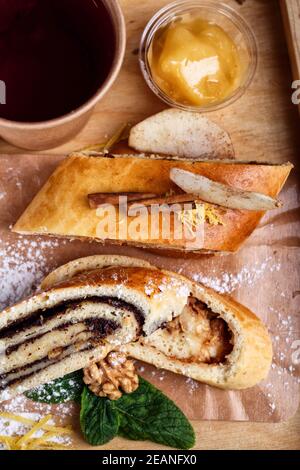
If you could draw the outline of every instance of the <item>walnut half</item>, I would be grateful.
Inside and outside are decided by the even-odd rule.
[[[136,373],[133,361],[127,359],[126,355],[118,351],[113,351],[103,360],[97,363],[93,363],[84,369],[84,382],[94,394],[100,397],[107,397],[111,400],[118,400],[122,395],[122,391],[126,393],[132,393],[139,387],[139,381],[137,373]]]

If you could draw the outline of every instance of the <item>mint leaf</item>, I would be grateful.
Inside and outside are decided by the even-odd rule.
[[[108,442],[116,436],[119,430],[120,418],[119,414],[115,407],[115,403],[106,398],[102,398],[95,396],[85,385],[82,395],[81,402],[80,423],[82,432],[87,442],[93,446],[102,445]]]
[[[51,404],[57,404],[66,402],[71,401],[75,401],[80,402],[82,390],[84,385],[82,377],[83,377],[82,371],[77,371],[63,377],[50,382],[44,385],[40,386],[25,393],[26,397],[36,402]]]
[[[119,435],[134,440],[148,440],[172,447],[182,449],[189,449],[195,445],[195,434],[191,425],[185,416],[177,406],[159,390],[145,380],[140,378],[140,385],[138,389],[131,394],[125,394],[118,400],[114,403],[121,416]]]
[[[80,423],[82,432],[87,442],[93,446],[105,444],[118,435],[133,440],[150,440],[168,446],[181,449],[189,449],[195,445],[195,435],[192,427],[185,416],[177,406],[159,390],[145,380],[141,378],[139,388],[131,394],[124,394],[118,401],[111,401],[106,398],[97,397],[83,384],[82,371],[78,371],[27,392],[26,396],[34,401],[52,404],[57,404],[73,400],[81,402]]]

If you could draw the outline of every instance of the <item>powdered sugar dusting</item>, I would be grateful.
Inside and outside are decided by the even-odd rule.
[[[270,272],[279,271],[281,267],[281,263],[274,263],[274,259],[270,256],[263,261],[256,261],[252,267],[244,267],[238,272],[234,274],[232,273],[217,273],[217,277],[203,275],[198,273],[193,276],[193,281],[200,282],[205,285],[212,288],[220,293],[233,293],[240,285],[248,286],[252,286],[260,279],[261,279],[266,271]]]
[[[54,239],[49,240],[41,237],[37,237],[31,238],[20,235],[18,235],[14,243],[8,242],[3,242],[0,246],[0,257],[1,261],[0,268],[0,308],[1,310],[21,299],[32,294],[37,288],[39,284],[49,269],[48,265],[52,255],[51,251],[67,241]]]
[[[4,412],[14,413],[18,414],[28,412],[28,407],[30,406],[34,413],[38,413],[42,416],[49,414],[53,414],[53,410],[55,410],[55,414],[62,419],[64,419],[70,415],[70,411],[76,406],[72,402],[60,404],[55,406],[42,403],[32,402],[23,395],[19,395],[8,402],[1,404],[0,410]]]
[[[3,412],[14,414],[37,422],[47,415],[50,415],[59,417],[59,421],[63,421],[73,414],[75,405],[72,403],[66,403],[54,406],[40,403],[32,403],[22,395],[16,397],[9,402],[1,404],[0,413]],[[0,435],[5,436],[22,436],[31,428],[17,421],[0,416]],[[70,435],[62,435],[48,439],[57,444],[70,445],[72,442]],[[43,430],[39,430],[31,437],[40,437],[44,434]],[[48,425],[53,425],[58,424],[52,419],[47,422]]]
[[[5,436],[9,437],[16,436],[21,436],[27,433],[30,428],[30,426],[8,418],[0,417],[0,432],[1,436]],[[49,439],[49,441],[54,442],[58,444],[70,445],[72,441],[69,435],[64,435],[62,436],[56,436]],[[18,414],[21,417],[26,418],[36,422],[40,421],[44,416],[38,413],[33,413],[26,412]],[[43,436],[44,432],[43,430],[38,430],[30,437],[37,438]],[[54,426],[55,424],[54,420],[50,419],[47,423],[47,425]]]

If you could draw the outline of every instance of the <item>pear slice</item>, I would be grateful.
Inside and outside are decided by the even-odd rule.
[[[180,188],[187,193],[197,195],[200,199],[209,203],[218,205],[233,209],[257,211],[265,211],[274,209],[282,206],[281,202],[269,196],[260,193],[242,190],[214,181],[204,176],[195,174],[191,172],[173,167],[170,172],[170,179]]]
[[[234,159],[234,149],[229,134],[223,129],[215,123],[203,116],[195,113],[172,109],[168,109],[150,117],[133,127],[130,132],[129,139],[129,146],[140,152],[153,153],[157,153],[184,158],[229,160]]]

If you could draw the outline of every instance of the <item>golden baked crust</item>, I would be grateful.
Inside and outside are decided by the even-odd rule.
[[[109,352],[127,343],[138,339],[140,335],[150,335],[163,324],[170,321],[181,313],[189,298],[191,286],[186,280],[174,274],[141,266],[115,266],[99,268],[79,273],[74,277],[66,279],[31,297],[3,311],[0,316],[0,401],[74,371],[86,367],[91,363],[105,358]]]
[[[91,193],[104,192],[147,192],[163,194],[170,190],[175,190],[176,186],[170,181],[169,172],[173,166],[200,174],[219,182],[245,190],[260,192],[273,197],[277,196],[285,182],[292,168],[292,164],[277,165],[238,163],[187,161],[163,158],[143,158],[135,156],[89,157],[75,155],[65,159],[49,179],[14,226],[13,231],[25,234],[34,233],[97,239],[97,229],[100,219],[88,204],[87,195]],[[242,211],[222,208],[221,218],[223,225],[215,225],[205,224],[204,244],[200,248],[204,250],[232,252],[237,250],[257,226],[264,212]],[[164,238],[161,232],[158,239],[142,239],[137,235],[128,235],[126,239],[121,236],[114,241],[118,243],[126,243],[147,248],[162,248],[168,250],[186,250],[186,240],[174,240],[172,233],[169,239]]]
[[[47,275],[43,280],[40,289],[45,290],[57,284],[89,270],[104,269],[114,266],[123,267],[142,267],[152,269],[157,269],[148,262],[142,259],[133,258],[125,256],[115,255],[102,255],[96,256],[94,255],[73,260],[73,261],[59,267]]]
[[[222,295],[209,288],[191,281],[180,275],[163,271],[167,276],[175,276],[190,287],[191,294],[206,305],[226,322],[233,334],[234,347],[224,364],[209,364],[177,359],[173,356],[169,356],[162,352],[158,342],[153,341],[151,334],[147,339],[142,338],[137,342],[128,344],[124,347],[127,353],[133,357],[156,366],[223,389],[242,389],[251,387],[258,383],[266,377],[270,368],[272,359],[272,342],[267,330],[260,319],[247,308],[226,295]],[[83,267],[92,270],[95,266],[104,267],[108,264],[112,266],[128,266],[141,265],[141,260],[117,255],[95,255],[70,262],[51,273],[43,282],[43,286],[49,287],[59,281],[70,279]],[[155,278],[161,271],[145,262],[145,271],[151,269],[149,276]],[[174,338],[173,333],[169,337],[169,344],[173,344]]]
[[[228,359],[228,363],[223,365],[213,364],[202,364],[177,360],[167,356],[158,349],[142,341],[128,344],[125,349],[132,357],[173,372],[190,377],[201,382],[224,389],[244,389],[254,386],[266,377],[270,368],[272,360],[272,343],[266,328],[258,317],[244,306],[225,296],[221,296],[208,288],[199,287],[193,293],[204,301],[208,302],[214,311],[219,311],[220,317],[224,319],[234,333],[234,349]]]

